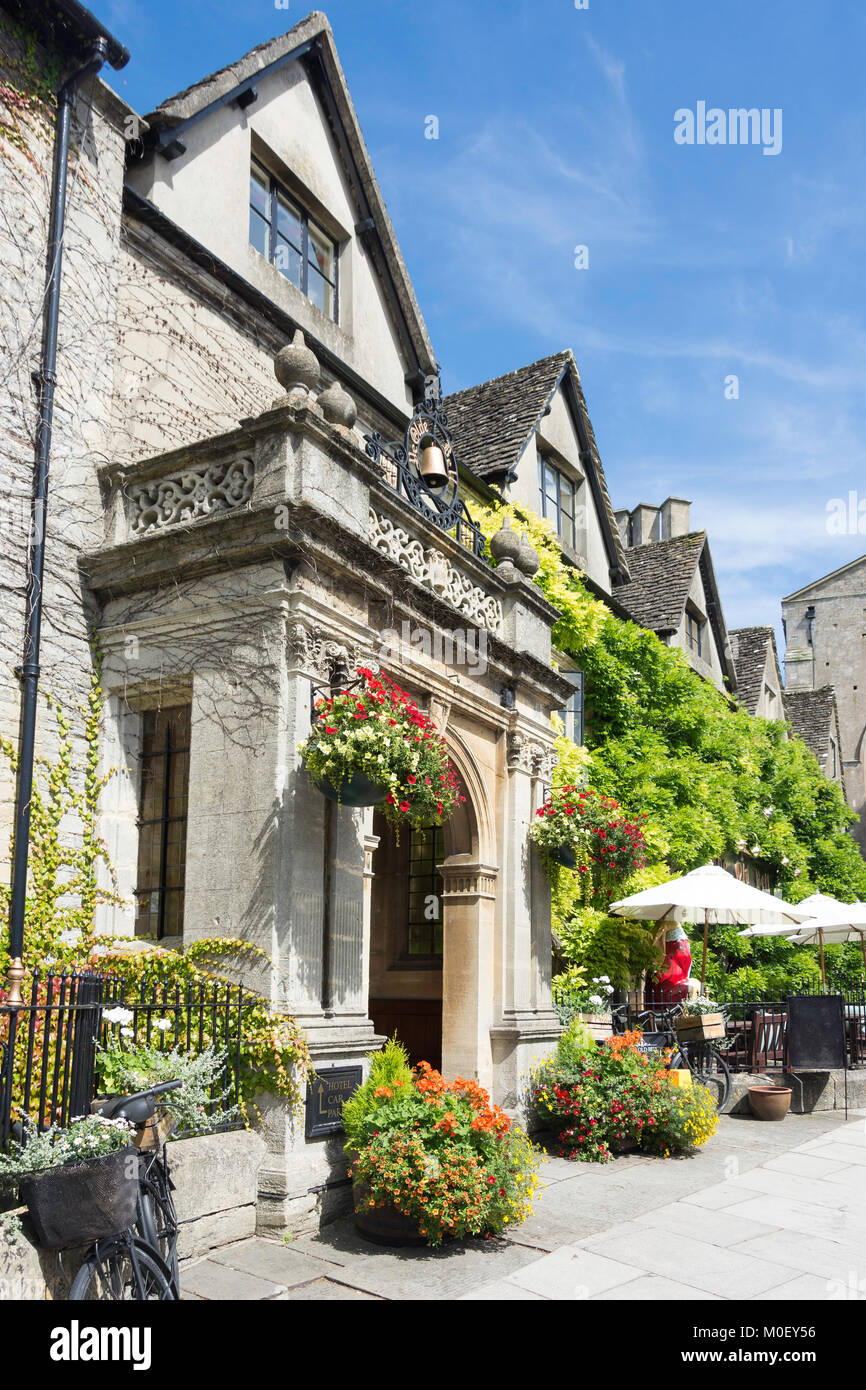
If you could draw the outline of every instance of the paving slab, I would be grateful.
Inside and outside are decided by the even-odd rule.
[[[497,1280],[479,1287],[467,1293],[462,1294],[459,1301],[545,1301],[542,1295],[505,1280]]]
[[[825,1179],[850,1167],[836,1160],[829,1159],[821,1155],[820,1150],[812,1153],[803,1153],[795,1150],[770,1159],[763,1165],[766,1170],[787,1173],[809,1179]]]
[[[641,1227],[635,1222],[633,1232],[608,1241],[602,1235],[581,1243],[582,1248],[603,1253],[611,1260],[634,1264],[647,1273],[658,1274],[729,1299],[748,1299],[781,1282],[780,1265],[731,1251],[675,1232]],[[793,1279],[799,1271],[793,1269],[789,1273]]]
[[[244,1271],[238,1270],[209,1258],[201,1261],[181,1273],[181,1295],[193,1294],[203,1299],[225,1301],[259,1301],[271,1299],[285,1291],[285,1286]]]
[[[508,1276],[508,1281],[550,1299],[563,1300],[586,1300],[595,1294],[632,1280],[643,1271],[634,1265],[577,1247],[558,1251]]]
[[[210,1260],[273,1282],[285,1288],[291,1288],[321,1277],[323,1273],[323,1262],[308,1254],[303,1254],[286,1244],[256,1237],[210,1254]]]
[[[280,1295],[275,1301],[309,1301],[316,1300],[339,1301],[383,1301],[375,1295],[324,1277],[321,1277],[300,1287],[291,1289]]]
[[[592,1296],[591,1301],[613,1300],[620,1301],[659,1301],[666,1302],[721,1301],[719,1295],[697,1289],[657,1275],[645,1275]]]
[[[728,1247],[740,1242],[769,1233],[774,1229],[771,1224],[732,1214],[729,1210],[719,1212],[693,1206],[683,1202],[678,1202],[644,1214],[636,1219],[635,1224],[647,1228],[659,1228],[690,1237],[712,1245]]]
[[[812,1275],[804,1274],[795,1279],[756,1296],[756,1301],[778,1301],[782,1302],[806,1300],[811,1301],[826,1301],[837,1298],[838,1294],[834,1293],[827,1281]]]
[[[733,1214],[762,1221],[773,1226],[794,1231],[806,1236],[817,1236],[842,1244],[862,1248],[866,1245],[866,1225],[854,1221],[843,1212],[823,1206],[780,1197],[763,1196],[747,1201],[729,1209]]]
[[[855,1259],[856,1252],[852,1248],[816,1235],[805,1238],[802,1233],[786,1229],[781,1229],[736,1244],[732,1249],[740,1253],[749,1255],[805,1273],[810,1273],[825,1279],[848,1279],[855,1264],[860,1266],[857,1279],[866,1274],[866,1247],[862,1250],[859,1259]]]
[[[845,1164],[866,1167],[866,1146],[857,1146],[852,1142],[839,1142],[835,1138],[823,1144],[810,1149],[811,1153],[827,1159],[835,1160]]]

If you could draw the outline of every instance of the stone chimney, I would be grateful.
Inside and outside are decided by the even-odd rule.
[[[662,503],[660,510],[660,534],[659,539],[667,540],[688,534],[690,529],[690,501],[675,497],[670,497]]]
[[[626,549],[630,547],[631,515],[628,509],[618,509],[615,513],[615,518],[622,545]]]
[[[659,508],[645,504],[640,504],[631,512],[631,546],[638,546],[644,545],[659,539]]]

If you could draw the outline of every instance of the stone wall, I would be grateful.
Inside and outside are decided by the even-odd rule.
[[[238,1131],[171,1142],[168,1151],[171,1175],[176,1188],[174,1198],[179,1220],[178,1250],[181,1261],[206,1254],[211,1249],[254,1235],[256,1223],[257,1175],[265,1150],[265,1142],[256,1132]],[[66,1299],[68,1284],[82,1262],[83,1251],[53,1252],[40,1250],[35,1244],[26,1214],[24,1218],[25,1235],[13,1244],[0,1235],[0,1297],[1,1301],[56,1299]]]

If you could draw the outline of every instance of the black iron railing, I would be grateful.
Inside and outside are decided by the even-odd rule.
[[[765,994],[761,997],[713,990],[711,996],[724,1017],[724,1036],[715,1043],[724,1054],[731,1071],[750,1073],[785,1069],[788,1062],[788,1001],[794,994],[812,996],[824,992],[818,989],[803,989],[780,995]],[[834,991],[843,996],[847,1063],[849,1067],[866,1066],[866,990]],[[646,997],[642,1005],[617,1004],[618,1026],[653,1031],[662,1029],[672,1006],[671,1001]]]
[[[26,1118],[41,1132],[53,1125],[66,1126],[71,1120],[88,1112],[96,1090],[97,1048],[120,1036],[118,1027],[105,1020],[105,1013],[121,1006],[131,1013],[121,1040],[126,1048],[145,1044],[166,1052],[176,1047],[183,1053],[198,1055],[210,1045],[227,1056],[224,1075],[215,1077],[211,1089],[211,1112],[240,1106],[242,1091],[242,1060],[244,1017],[259,1001],[240,986],[214,981],[179,984],[132,985],[113,975],[66,970],[41,976],[34,974],[26,1004],[18,1008],[0,1004],[0,1149],[5,1149]],[[218,1129],[241,1128],[244,1122],[240,1117],[212,1127]]]

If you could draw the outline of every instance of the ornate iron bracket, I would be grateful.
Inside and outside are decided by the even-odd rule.
[[[397,493],[402,493],[424,518],[445,532],[454,534],[455,539],[479,558],[487,559],[486,544],[479,526],[472,518],[460,494],[458,468],[446,414],[438,397],[438,382],[428,381],[426,398],[417,405],[408,425],[404,440],[385,442],[378,431],[365,437],[366,452],[381,471],[384,479]],[[422,443],[427,441],[433,441],[442,452],[448,476],[445,485],[435,491],[428,486],[420,471],[419,459]]]

